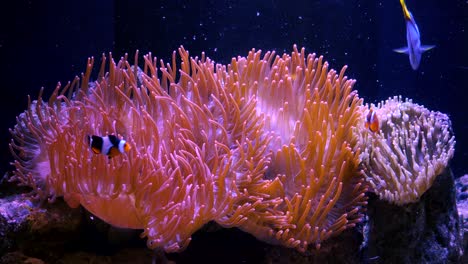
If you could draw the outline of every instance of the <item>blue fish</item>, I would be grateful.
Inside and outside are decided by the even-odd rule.
[[[408,54],[411,66],[413,70],[417,70],[419,66],[421,58],[422,53],[435,47],[435,45],[421,45],[420,37],[420,33],[417,25],[411,13],[407,8],[404,0],[399,0],[403,10],[403,13],[406,23],[407,47],[403,47],[398,49],[394,49],[395,52]]]

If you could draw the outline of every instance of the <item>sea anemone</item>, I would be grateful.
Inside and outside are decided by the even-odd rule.
[[[230,73],[241,77],[238,82],[243,83],[246,88],[242,90],[246,97],[255,96],[257,102],[255,110],[257,116],[263,117],[264,133],[271,136],[267,149],[272,157],[264,178],[279,180],[281,187],[267,192],[283,200],[275,208],[288,217],[287,225],[274,225],[256,211],[241,225],[242,229],[264,240],[305,251],[311,245],[319,248],[322,241],[343,231],[361,220],[363,207],[366,203],[365,193],[366,189],[361,172],[358,167],[359,159],[358,139],[352,131],[358,123],[360,116],[357,110],[362,101],[352,89],[355,80],[349,80],[344,76],[345,66],[338,75],[335,70],[328,70],[328,63],[314,54],[306,55],[304,49],[298,51],[295,46],[291,55],[285,54],[281,57],[268,52],[261,59],[261,52],[251,51],[247,58],[240,57],[232,60]]]
[[[261,239],[305,251],[312,245],[318,248],[323,241],[360,221],[366,203],[364,178],[359,168],[359,146],[355,128],[359,123],[362,101],[352,89],[354,82],[344,76],[345,68],[338,74],[320,57],[294,49],[291,55],[275,56],[274,52],[268,52],[261,58],[261,52],[252,50],[247,57],[234,58],[228,66],[216,64],[204,55],[192,59],[182,46],[179,51],[181,63],[178,71],[176,52],[172,57],[172,63],[159,62],[149,54],[144,57],[144,68],[138,68],[137,54],[132,67],[125,56],[116,64],[110,56],[107,70],[104,55],[98,79],[90,82],[94,60],[89,58],[86,73],[62,88],[59,84],[48,101],[43,101],[41,93],[36,101],[30,102],[26,111],[18,117],[18,123],[12,130],[13,139],[10,146],[15,159],[14,180],[31,187],[34,198],[53,200],[61,195],[72,208],[80,205],[110,224],[121,227],[143,229],[150,248],[161,248],[168,252],[182,251],[188,244],[193,233],[206,223],[213,220],[225,227],[239,227]],[[91,152],[87,135],[115,135],[126,140],[132,147],[129,151],[112,158]]]
[[[361,125],[361,144],[364,151],[361,155],[362,162],[367,180],[370,184],[373,191],[383,199],[396,204],[401,205],[417,201],[431,186],[434,180],[447,166],[454,153],[455,139],[452,132],[450,120],[447,115],[429,110],[407,99],[403,100],[399,97],[393,97],[372,108],[376,113],[380,121],[380,130],[376,133],[370,132]],[[361,115],[367,116],[366,106]]]

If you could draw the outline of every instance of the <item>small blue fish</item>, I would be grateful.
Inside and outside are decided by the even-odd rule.
[[[420,37],[420,33],[417,25],[411,13],[407,8],[404,0],[399,0],[403,10],[403,14],[406,22],[407,47],[403,47],[398,49],[394,49],[395,52],[408,54],[411,66],[413,70],[417,70],[419,66],[421,58],[421,54],[425,51],[429,50],[435,47],[435,45],[421,45]]]

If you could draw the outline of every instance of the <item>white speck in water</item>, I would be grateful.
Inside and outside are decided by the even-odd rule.
[[[256,13],[257,16],[260,16],[260,12],[258,10]]]

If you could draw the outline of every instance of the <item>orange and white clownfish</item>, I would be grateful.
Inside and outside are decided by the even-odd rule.
[[[118,139],[115,135],[110,135],[102,137],[94,135],[90,136],[88,134],[87,138],[90,146],[92,150],[95,154],[103,154],[108,155],[109,159],[118,155],[125,152],[130,151],[131,147],[126,141],[122,139]]]
[[[379,131],[379,121],[377,115],[375,111],[371,109],[368,113],[366,117],[365,126],[367,130],[368,128],[371,132],[375,132],[374,133]]]

